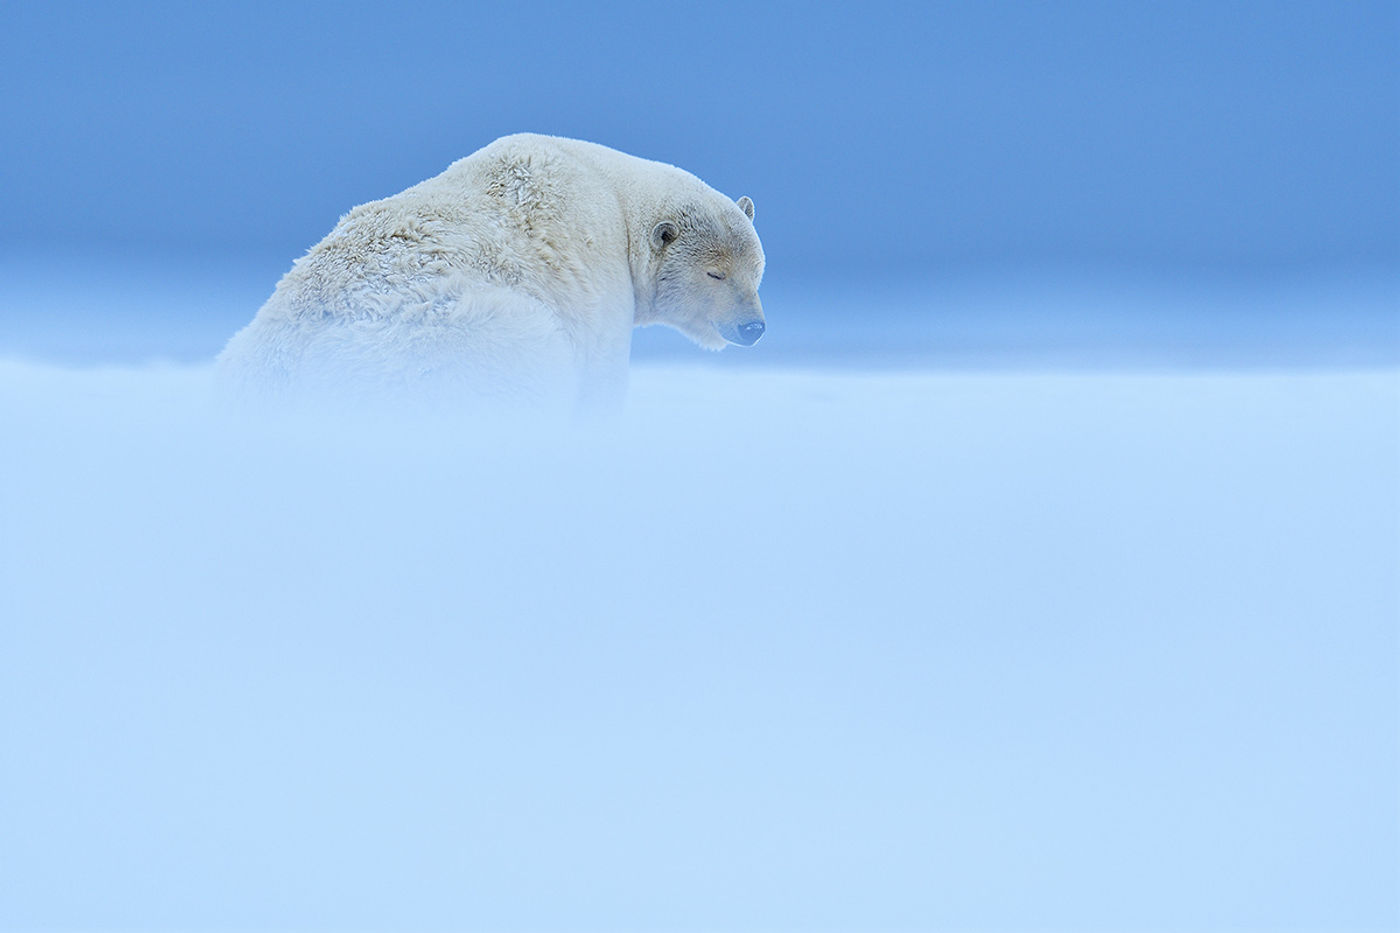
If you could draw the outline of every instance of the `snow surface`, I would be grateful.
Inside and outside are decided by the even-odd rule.
[[[835,372],[651,364],[636,369],[626,417],[577,425],[468,423],[446,418],[348,422],[231,419],[210,412],[206,367],[67,369],[13,360],[0,368],[0,929],[1166,929],[1395,927],[1400,866],[1400,490],[1400,375],[1394,368],[1233,373]]]

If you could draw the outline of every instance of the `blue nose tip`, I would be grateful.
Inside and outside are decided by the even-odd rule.
[[[740,325],[737,329],[739,340],[738,342],[745,346],[752,346],[763,334],[765,330],[765,324],[761,321],[755,320]]]

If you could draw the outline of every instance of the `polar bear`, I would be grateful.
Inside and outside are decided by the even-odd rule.
[[[323,392],[336,399],[372,399],[397,390],[443,392],[448,399],[494,399],[614,406],[625,394],[632,328],[668,324],[705,349],[754,345],[766,328],[758,293],[765,261],[749,197],[731,200],[686,171],[587,142],[533,134],[505,136],[397,195],[355,207],[283,277],[250,324],[231,338],[216,362],[219,380],[236,394],[278,398]]]

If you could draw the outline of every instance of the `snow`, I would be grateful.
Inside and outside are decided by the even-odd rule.
[[[1393,924],[1399,851],[1400,373],[1393,365],[1143,371],[1014,369],[763,367],[758,352],[735,368],[656,355],[635,370],[629,411],[617,421],[523,425],[434,418],[339,422],[229,418],[210,409],[205,365],[65,367],[15,359],[0,364],[0,839],[0,928],[755,929],[1384,927]]]

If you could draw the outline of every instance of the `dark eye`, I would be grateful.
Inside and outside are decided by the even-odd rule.
[[[725,280],[725,274],[712,271],[708,271],[707,274],[710,277],[716,280]]]

